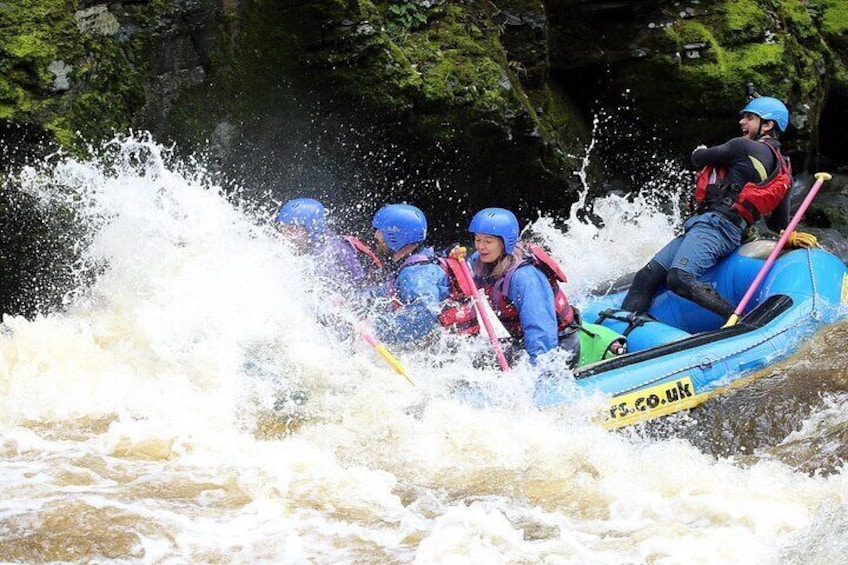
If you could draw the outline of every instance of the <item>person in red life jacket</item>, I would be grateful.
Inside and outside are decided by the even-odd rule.
[[[327,211],[323,204],[313,198],[295,198],[285,203],[280,209],[276,217],[276,224],[279,230],[292,245],[296,253],[314,257],[317,268],[316,276],[332,290],[346,294],[359,289],[364,285],[376,284],[381,281],[382,264],[377,255],[356,237],[338,234],[328,226]]]
[[[665,285],[673,292],[715,313],[725,321],[734,313],[735,306],[708,284],[698,281],[698,277],[741,245],[743,233],[764,216],[768,228],[774,231],[784,230],[790,221],[790,191],[792,180],[789,162],[780,152],[779,133],[788,127],[789,111],[780,100],[770,97],[755,97],[740,112],[741,135],[715,147],[698,146],[690,159],[700,170],[690,204],[691,215],[684,224],[684,232],[661,249],[645,267],[638,271],[622,304],[623,310],[647,313],[658,290]],[[792,232],[788,245],[793,246],[808,246],[816,242],[810,235]]]
[[[374,216],[372,222],[378,251],[387,256],[387,281],[377,293],[377,297],[389,298],[389,307],[374,319],[374,329],[378,340],[399,345],[421,339],[438,326],[456,324],[464,316],[448,314],[453,307],[448,301],[454,293],[448,271],[443,262],[425,242],[427,235],[427,222],[424,214],[419,208],[406,204],[390,204],[381,208]]]
[[[569,302],[559,283],[567,281],[564,273],[540,246],[519,241],[519,225],[516,217],[511,211],[500,208],[487,208],[478,212],[472,219],[468,230],[474,234],[475,252],[468,258],[469,266],[479,287],[486,293],[498,318],[513,338],[515,345],[524,348],[534,364],[539,356],[558,347],[572,354],[571,363],[576,366],[579,356],[579,312]]]

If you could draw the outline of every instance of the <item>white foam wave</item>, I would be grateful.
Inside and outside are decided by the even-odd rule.
[[[699,563],[802,562],[801,549],[816,550],[844,528],[844,474],[811,478],[773,460],[744,465],[704,455],[687,443],[606,432],[590,423],[580,404],[563,412],[539,412],[532,407],[533,369],[525,365],[508,374],[475,368],[470,358],[486,348],[485,340],[460,346],[445,338],[426,351],[398,351],[418,384],[412,388],[365,345],[334,334],[315,319],[323,307],[306,273],[309,267],[288,251],[256,208],[232,196],[196,163],[175,161],[166,149],[142,135],[112,142],[104,156],[89,161],[65,158],[23,172],[19,181],[45,203],[72,206],[90,236],[83,244],[85,265],[98,267],[95,280],[74,290],[64,311],[32,319],[5,317],[0,335],[0,490],[4,531],[0,559],[33,562],[32,546],[62,563],[103,559],[138,561],[509,563]],[[573,222],[563,234],[544,216],[532,226],[569,270],[569,292],[577,296],[643,263],[672,235],[676,217],[661,211],[648,192],[632,200],[613,195],[594,202],[605,227]],[[486,402],[470,402],[454,392],[467,382],[483,392]],[[273,407],[282,397],[289,410],[295,392],[309,400],[290,413],[278,414]],[[100,553],[84,541],[95,535]]]

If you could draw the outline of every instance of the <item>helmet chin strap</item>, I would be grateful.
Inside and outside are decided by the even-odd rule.
[[[758,139],[763,136],[762,125],[762,119],[760,119],[760,121],[758,125],[758,129],[756,137],[756,139]]]
[[[765,120],[762,118],[760,118],[758,126],[757,134],[755,139],[759,139],[764,136],[771,135],[771,128],[764,132],[763,129],[764,124],[772,120]]]

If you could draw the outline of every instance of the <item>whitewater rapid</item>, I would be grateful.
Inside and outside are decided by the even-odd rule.
[[[820,405],[768,449],[718,458],[670,432],[660,437],[634,429],[610,434],[592,422],[592,412],[578,401],[568,409],[543,412],[532,407],[533,370],[522,366],[508,375],[473,367],[474,343],[460,349],[441,343],[396,352],[416,382],[414,387],[395,374],[368,345],[320,323],[331,304],[312,286],[308,261],[291,253],[270,224],[277,202],[253,202],[236,191],[222,189],[200,164],[171,157],[168,150],[145,136],[136,136],[107,144],[103,156],[87,160],[59,157],[21,171],[14,180],[48,207],[68,206],[88,234],[81,240],[80,285],[67,289],[65,308],[30,319],[4,315],[0,335],[0,559],[7,562],[140,563],[444,564],[835,563],[848,551],[848,485],[842,464],[829,459],[826,472],[800,468],[793,443],[810,450],[828,432],[835,453],[846,425],[844,395],[824,390]],[[529,229],[545,242],[570,275],[566,290],[578,303],[589,292],[642,265],[673,233],[677,218],[661,210],[653,194],[630,200],[615,195],[594,202],[604,227],[573,222],[564,233],[542,216]],[[785,364],[778,375],[804,375],[805,367],[843,373],[842,342],[831,334]],[[491,401],[484,406],[466,401],[455,391],[468,381],[487,391]],[[670,430],[692,418],[686,413],[669,421]]]

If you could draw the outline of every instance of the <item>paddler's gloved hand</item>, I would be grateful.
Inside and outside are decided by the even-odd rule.
[[[627,351],[627,347],[626,338],[622,337],[622,338],[614,340],[608,347],[606,351],[604,352],[603,359],[608,359],[616,356],[625,354]]]
[[[818,240],[814,235],[804,232],[794,231],[789,234],[789,236],[786,242],[786,246],[793,249],[818,247]],[[784,233],[782,230],[781,235]]]

